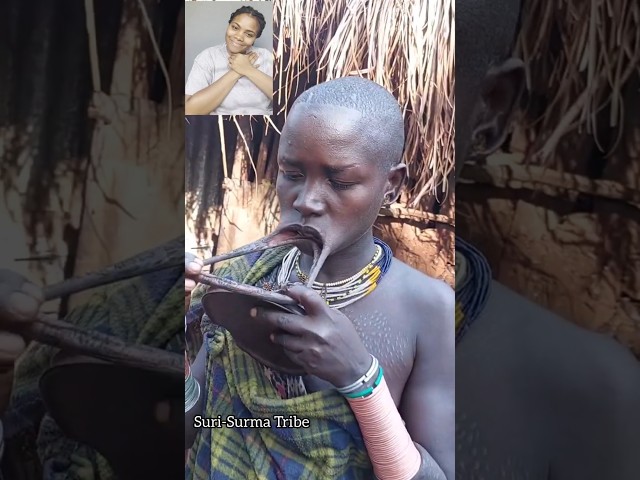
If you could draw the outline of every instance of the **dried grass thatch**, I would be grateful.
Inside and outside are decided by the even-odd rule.
[[[215,148],[225,171],[219,172],[223,179],[231,178],[231,171],[243,171],[241,179],[255,182],[256,189],[261,180],[274,181],[277,171],[275,163],[279,133],[297,96],[315,84],[341,76],[358,75],[375,81],[394,93],[404,111],[408,135],[404,160],[410,167],[409,189],[403,201],[405,207],[424,212],[437,204],[436,196],[448,192],[447,180],[454,166],[454,23],[454,5],[452,0],[439,0],[431,2],[389,0],[339,0],[324,2],[317,0],[274,0],[275,95],[273,117],[264,119],[264,127],[255,132],[256,123],[262,120],[240,116],[220,118],[216,123]],[[206,211],[195,206],[204,198],[209,198],[209,214],[221,206],[212,199],[221,197],[214,191],[198,191],[199,186],[206,184],[211,188],[222,188],[223,182],[204,182],[200,177],[207,174],[198,164],[198,158],[187,155],[188,167],[193,173],[187,181],[187,215],[195,224],[196,232],[206,223]],[[237,160],[248,164],[239,170],[233,167]],[[196,127],[191,134],[196,136],[201,127]]]
[[[453,170],[454,152],[454,2],[450,0],[431,1],[343,0],[320,2],[313,0],[274,0],[274,19],[276,23],[276,75],[278,83],[275,97],[282,113],[286,114],[296,96],[311,84],[343,76],[356,75],[373,80],[393,92],[405,112],[407,137],[404,161],[410,166],[412,182],[409,203],[415,207],[425,195],[435,194],[441,185],[446,192],[448,175]]]
[[[531,106],[545,105],[543,113],[538,116],[531,108],[527,113],[531,122],[527,127],[527,135],[534,140],[531,145],[533,153],[540,161],[551,161],[562,138],[575,130],[585,131],[592,136],[602,152],[611,152],[620,140],[623,130],[622,119],[624,114],[623,89],[633,74],[640,72],[640,4],[627,0],[561,0],[557,2],[548,2],[541,0],[526,0],[523,15],[523,23],[517,45],[517,53],[527,64],[527,80]],[[616,128],[616,133],[610,141],[602,142],[598,133],[603,128]]]

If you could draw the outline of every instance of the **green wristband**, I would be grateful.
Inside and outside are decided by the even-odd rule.
[[[380,365],[378,375],[372,387],[367,388],[362,391],[346,394],[344,396],[351,399],[362,398],[369,396],[373,393],[374,389],[378,387],[383,377],[383,369]]]

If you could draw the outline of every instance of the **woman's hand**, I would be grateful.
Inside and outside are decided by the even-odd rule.
[[[270,340],[282,346],[289,358],[304,368],[306,372],[331,383],[337,387],[346,387],[365,374],[371,364],[371,357],[361,340],[352,323],[343,313],[330,308],[324,300],[313,290],[301,285],[294,285],[285,292],[305,308],[306,316],[265,309],[252,309],[251,315],[271,324],[277,331]]]
[[[203,267],[203,263],[201,259],[197,257],[193,254],[189,252],[185,252],[185,296],[189,296],[197,284],[198,275],[202,272]]]
[[[2,269],[0,273],[0,372],[5,372],[12,369],[15,361],[25,349],[26,345],[23,337],[13,332],[11,327],[24,325],[34,321],[37,317],[44,298],[43,290],[13,271]]]
[[[229,67],[238,74],[242,76],[246,76],[251,70],[255,68],[254,66],[259,56],[254,52],[247,54],[235,54],[229,56]]]

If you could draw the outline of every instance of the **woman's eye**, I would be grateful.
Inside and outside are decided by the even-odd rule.
[[[343,183],[332,180],[331,179],[331,184],[334,189],[339,190],[345,190],[353,186],[355,184],[349,183]]]
[[[281,173],[283,177],[289,180],[297,180],[302,178],[303,176],[299,172],[295,172],[281,171]]]

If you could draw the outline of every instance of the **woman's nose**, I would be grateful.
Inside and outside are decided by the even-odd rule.
[[[292,206],[304,217],[313,216],[318,216],[322,214],[324,208],[324,204],[319,186],[309,185],[305,185],[296,198]]]

